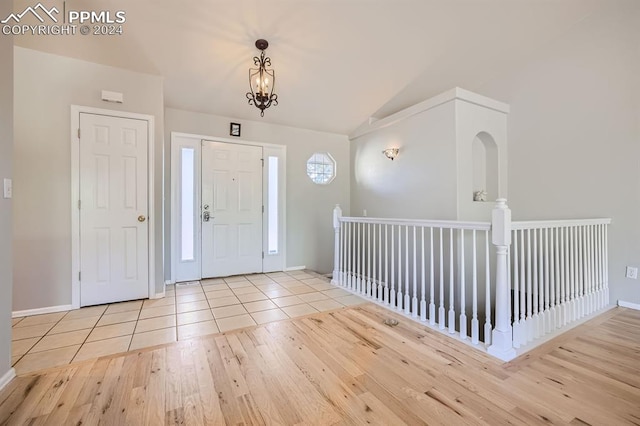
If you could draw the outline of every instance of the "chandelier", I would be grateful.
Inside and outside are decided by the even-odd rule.
[[[254,64],[257,68],[249,68],[249,79],[251,91],[246,93],[249,104],[255,106],[261,110],[261,116],[264,116],[264,110],[268,108],[273,104],[274,106],[278,104],[278,98],[277,94],[273,93],[275,81],[275,73],[273,69],[266,69],[271,66],[271,61],[269,57],[265,57],[265,51],[268,47],[268,43],[265,39],[260,39],[255,42],[255,47],[262,51],[260,55],[253,58]]]

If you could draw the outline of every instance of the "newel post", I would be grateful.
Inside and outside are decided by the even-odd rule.
[[[492,333],[492,345],[487,349],[490,354],[505,361],[515,358],[516,354],[514,347],[510,314],[510,291],[508,277],[508,248],[511,243],[511,212],[506,203],[506,199],[498,199],[492,213],[492,242],[496,247],[496,277],[495,292],[496,296],[495,305],[495,326]]]
[[[334,244],[334,266],[332,278],[332,283],[338,285],[342,285],[342,278],[340,274],[340,267],[339,263],[340,259],[340,226],[341,228],[340,219],[342,216],[342,211],[338,203],[333,210],[333,222],[335,243]]]

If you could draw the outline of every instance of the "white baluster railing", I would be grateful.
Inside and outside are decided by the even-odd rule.
[[[516,357],[516,348],[529,347],[531,342],[550,333],[556,333],[564,327],[606,307],[609,303],[607,233],[611,219],[513,222],[505,200],[498,200],[490,222],[443,221],[344,217],[338,205],[334,212],[335,245],[333,282],[355,293],[402,313],[415,320],[467,341],[501,359],[508,360]]]

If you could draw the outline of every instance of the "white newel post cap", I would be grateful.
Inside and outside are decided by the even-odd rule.
[[[492,212],[492,244],[500,246],[507,246],[511,244],[511,211],[506,204],[507,200],[502,198],[496,200],[496,204]]]
[[[339,228],[340,226],[340,222],[339,220],[342,216],[342,211],[339,204],[336,204],[336,205],[333,212],[333,227],[335,228]]]

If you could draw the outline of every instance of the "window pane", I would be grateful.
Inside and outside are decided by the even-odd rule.
[[[278,157],[269,156],[268,159],[268,254],[278,254],[278,248],[278,188],[279,184],[278,179]]]
[[[194,148],[181,148],[181,174],[180,178],[181,186],[181,204],[180,208],[181,226],[180,230],[181,234],[181,261],[190,261],[194,260],[194,239],[195,231],[194,224],[195,210],[194,201],[195,191]]]
[[[312,181],[317,184],[328,184],[335,178],[335,160],[327,153],[315,153],[307,160],[307,174]]]

